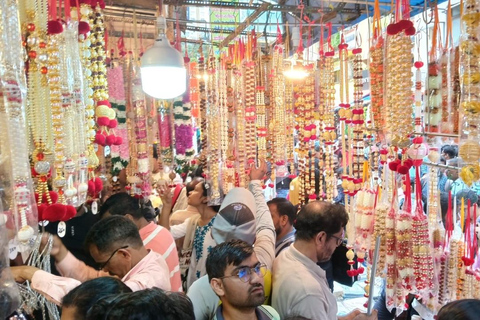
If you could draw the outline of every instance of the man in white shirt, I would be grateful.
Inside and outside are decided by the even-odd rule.
[[[348,221],[348,215],[342,205],[325,202],[313,201],[304,206],[298,214],[295,225],[297,233],[295,242],[275,259],[273,269],[273,282],[272,305],[280,315],[282,319],[292,316],[301,316],[314,320],[330,320],[337,319],[337,305],[336,300],[329,288],[325,272],[316,263],[328,261],[337,247],[344,241],[344,228]],[[339,317],[338,320],[377,320],[376,311],[370,316],[361,313],[357,310],[344,317]]]

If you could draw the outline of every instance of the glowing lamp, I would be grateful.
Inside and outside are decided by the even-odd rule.
[[[304,79],[308,76],[308,72],[305,69],[302,64],[296,64],[294,60],[292,62],[289,69],[288,67],[284,72],[284,76],[292,80],[300,80]]]
[[[145,52],[141,58],[141,72],[142,88],[145,93],[157,99],[172,99],[181,95],[186,91],[186,80],[187,74],[184,64],[184,60],[180,52],[171,46],[165,34],[166,28],[166,21],[164,17],[157,17],[157,25],[159,29],[159,34],[153,46]]]

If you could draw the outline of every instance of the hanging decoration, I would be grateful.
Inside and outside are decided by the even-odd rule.
[[[480,89],[480,81],[478,77],[479,72],[480,58],[479,22],[477,10],[480,8],[480,3],[473,0],[468,0],[464,2],[463,14],[461,18],[463,26],[460,44],[460,76],[462,89],[460,113],[462,126],[460,133],[461,140],[459,146],[459,155],[466,164],[460,171],[460,176],[465,183],[469,186],[480,179],[480,168],[478,162],[480,155],[480,147],[479,143],[480,133],[480,125],[478,117],[480,110],[480,98],[477,96]]]
[[[9,186],[11,196],[8,206],[4,208],[7,215],[7,227],[12,230],[19,244],[19,251],[28,255],[32,248],[32,241],[37,233],[37,209],[35,205],[35,201],[29,163],[28,149],[28,130],[26,126],[25,111],[28,100],[24,93],[27,88],[26,78],[23,72],[24,68],[22,40],[18,15],[18,1],[8,0],[0,2],[0,37],[2,45],[0,45],[0,64],[9,68],[0,68],[0,129],[2,133],[0,139],[0,166],[3,172],[8,172],[7,179],[1,181]],[[30,33],[36,29],[36,25],[32,22],[35,13],[33,7],[29,7],[28,15],[30,20],[28,26]],[[27,42],[32,44],[33,39]]]

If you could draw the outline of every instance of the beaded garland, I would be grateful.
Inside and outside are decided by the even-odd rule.
[[[387,38],[387,47],[386,94],[386,129],[390,134],[390,141],[393,146],[401,148],[406,148],[409,144],[409,136],[413,131],[413,123],[410,116],[411,109],[406,106],[412,106],[413,101],[412,86],[413,88],[411,66],[413,58],[412,51],[413,43],[410,37],[411,27],[415,31],[412,21],[406,20],[402,20],[396,24],[392,24],[389,26],[401,27],[399,32],[390,32]],[[390,27],[387,32],[392,29]]]
[[[238,177],[238,187],[247,187],[245,174],[246,164],[246,133],[245,122],[241,119],[245,119],[245,103],[243,87],[244,85],[244,78],[242,75],[243,70],[239,68],[234,71],[235,87],[236,121],[236,133],[237,155],[237,159],[238,167],[237,171]]]
[[[200,112],[200,121],[201,143],[199,160],[199,164],[202,168],[206,168],[207,164],[207,147],[208,143],[207,130],[207,113],[206,102],[205,79],[206,78],[205,59],[203,53],[198,60],[199,87],[199,94],[200,102],[199,106]]]
[[[220,143],[221,143],[219,132],[221,131],[219,117],[220,115],[218,101],[218,92],[217,69],[218,67],[216,59],[211,51],[207,61],[207,72],[208,76],[207,83],[207,110],[206,114],[207,118],[207,126],[208,144],[207,155],[206,179],[210,182],[209,195],[209,204],[214,205],[220,205],[222,195],[220,185],[220,166],[219,162],[221,149]]]
[[[480,147],[479,143],[480,133],[480,123],[478,117],[480,110],[480,26],[479,14],[480,2],[475,0],[468,0],[464,2],[463,14],[461,18],[463,25],[460,43],[460,60],[461,98],[460,109],[462,122],[461,135],[461,139],[459,147],[459,156],[468,164],[461,169],[460,176],[465,183],[469,186],[480,178],[478,163],[480,156]]]
[[[8,0],[0,2],[0,37],[2,45],[0,45],[0,64],[7,67],[0,70],[0,77],[1,81],[0,92],[0,129],[2,133],[0,140],[0,149],[2,154],[0,158],[0,165],[3,167],[9,164],[4,160],[9,158],[16,160],[10,162],[11,169],[6,171],[10,174],[12,200],[9,209],[12,213],[17,239],[21,244],[18,251],[28,253],[31,249],[31,242],[37,231],[37,210],[35,203],[32,178],[31,180],[28,152],[28,133],[25,122],[26,97],[22,94],[27,86],[24,71],[22,40],[18,15],[18,2],[14,0]]]

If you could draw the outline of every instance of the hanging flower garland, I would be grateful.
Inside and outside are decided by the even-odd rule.
[[[112,184],[113,192],[115,193],[120,191],[120,185],[119,176],[120,172],[126,168],[129,160],[128,137],[127,129],[126,102],[124,82],[123,68],[122,64],[112,68],[108,68],[107,73],[107,78],[111,107],[115,110],[117,123],[116,134],[121,140],[123,144],[111,146],[111,166]]]
[[[175,159],[177,168],[182,168],[192,160],[194,154],[193,143],[193,134],[192,117],[190,109],[190,104],[186,103],[185,104],[180,101],[175,101],[173,104],[174,130],[175,130]]]

